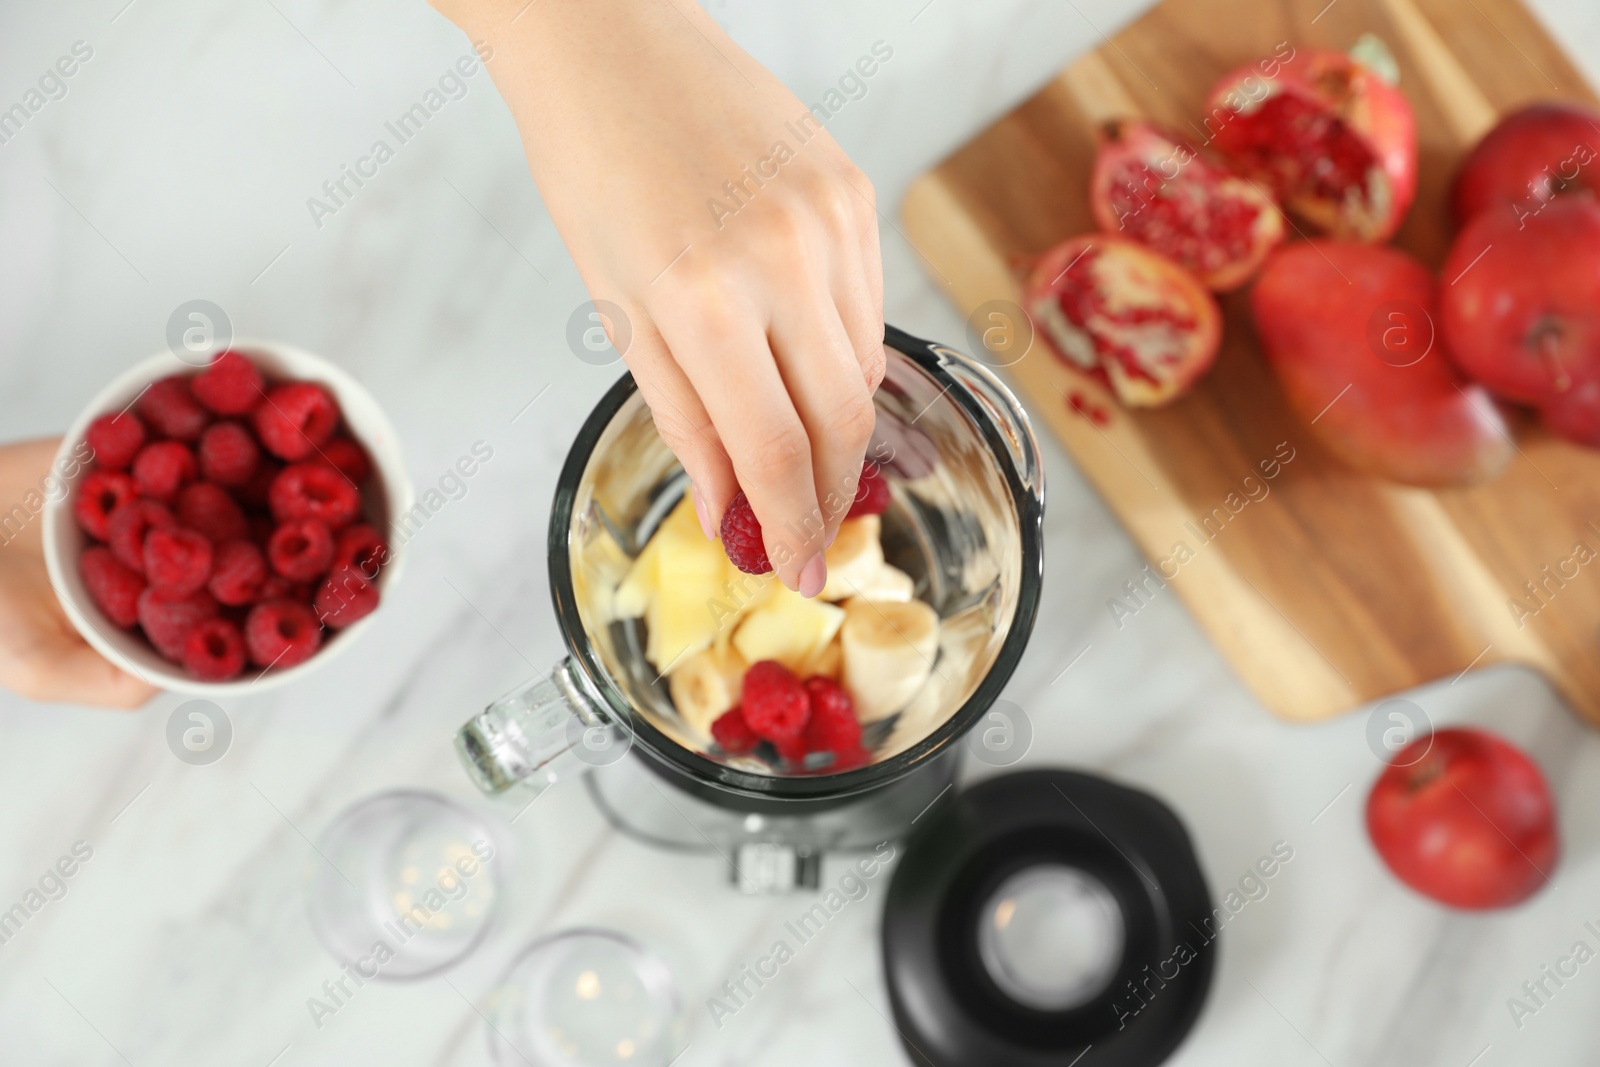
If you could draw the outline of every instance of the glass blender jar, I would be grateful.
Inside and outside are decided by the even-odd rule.
[[[673,706],[666,678],[645,658],[645,621],[615,616],[612,594],[651,535],[687,489],[687,476],[659,435],[630,374],[610,389],[584,424],[561,471],[551,517],[548,552],[553,599],[569,654],[548,673],[499,699],[460,728],[455,745],[471,777],[486,794],[552,784],[565,764],[608,764],[590,774],[590,791],[603,811],[628,833],[668,848],[712,848],[728,859],[735,879],[747,892],[815,886],[822,851],[870,849],[902,834],[954,781],[963,739],[996,699],[1022,654],[1037,612],[1042,572],[1043,474],[1036,441],[1022,406],[989,369],[952,348],[922,341],[889,327],[886,376],[876,395],[877,423],[869,455],[882,462],[894,499],[881,521],[886,560],[915,579],[915,596],[934,608],[940,619],[939,647],[928,682],[902,712],[869,727],[862,738],[874,755],[867,765],[837,772],[777,768],[754,755],[730,756],[688,725]],[[598,748],[627,758],[595,758],[597,737],[615,742]]]

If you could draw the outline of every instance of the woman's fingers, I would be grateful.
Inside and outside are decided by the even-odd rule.
[[[825,581],[824,528],[819,509],[808,434],[775,363],[761,319],[751,307],[735,305],[724,296],[721,301],[689,301],[669,319],[660,322],[662,335],[699,395],[727,450],[739,483],[761,523],[769,560],[782,583],[810,597],[820,591]]]
[[[824,542],[829,544],[854,499],[865,451],[875,425],[875,409],[854,348],[839,314],[825,293],[800,294],[776,314],[771,328],[772,346],[783,379],[808,435]]]
[[[739,488],[733,465],[708,413],[684,371],[677,365],[657,330],[641,315],[635,319],[641,324],[625,357],[651,413],[659,434],[682,463],[693,483],[694,502],[703,532],[715,539],[723,510]]]

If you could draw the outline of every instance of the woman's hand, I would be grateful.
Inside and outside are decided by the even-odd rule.
[[[871,398],[884,373],[881,264],[873,190],[803,103],[739,48],[691,0],[433,0],[438,8],[492,51],[487,66],[517,120],[533,176],[593,298],[619,304],[631,322],[626,357],[663,437],[691,475],[702,527],[713,537],[727,504],[742,487],[761,522],[769,556],[781,581],[809,596],[820,592],[827,574],[822,554],[851,503],[875,419]]]
[[[57,440],[42,440],[0,446],[0,520],[11,519],[0,527],[0,685],[32,700],[131,708],[139,706],[157,691],[153,687],[113,666],[83,640],[64,614],[47,575],[43,556],[41,532],[42,516],[22,508],[28,519],[20,523],[12,507],[21,504],[30,492],[41,492],[58,444]]]

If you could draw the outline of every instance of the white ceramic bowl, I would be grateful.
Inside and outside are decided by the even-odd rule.
[[[252,668],[227,683],[197,681],[180,666],[161,658],[138,631],[125,631],[107,619],[91,599],[81,579],[77,560],[89,541],[73,517],[74,500],[88,469],[80,469],[68,483],[68,491],[45,503],[42,533],[49,577],[66,614],[90,645],[123,670],[167,690],[216,697],[283,684],[313,671],[353,643],[376,616],[377,611],[342,631],[331,631],[316,654],[298,666],[262,672]],[[347,429],[371,456],[376,477],[364,494],[367,518],[382,531],[390,531],[392,518],[409,511],[415,504],[397,433],[373,397],[348,373],[318,356],[278,342],[241,340],[228,347],[250,358],[270,381],[316,381],[338,401]],[[124,409],[152,382],[170,375],[198,373],[196,365],[164,351],[135,365],[100,391],[65,432],[53,469],[70,469],[69,457],[84,438],[89,424],[99,415]],[[400,574],[405,554],[403,545],[391,542],[389,558],[379,575],[380,612]]]

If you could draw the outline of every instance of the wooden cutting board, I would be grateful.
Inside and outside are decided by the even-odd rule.
[[[1152,579],[1104,610],[1131,627],[1143,600],[1177,593],[1251,688],[1274,713],[1297,720],[1323,719],[1428,681],[1497,662],[1522,662],[1542,671],[1583,716],[1600,725],[1600,557],[1583,566],[1573,558],[1579,542],[1600,554],[1600,454],[1556,441],[1525,419],[1516,424],[1520,453],[1496,483],[1470,490],[1426,491],[1395,486],[1349,471],[1318,446],[1288,408],[1257,347],[1243,291],[1225,296],[1226,334],[1217,366],[1193,393],[1160,412],[1126,414],[1100,385],[1067,367],[1039,337],[1028,354],[1002,372],[1020,392],[1035,421],[1050,428],[1155,564],[1189,551],[1164,589]],[[1028,259],[1064,238],[1094,229],[1085,200],[1096,124],[1110,117],[1136,114],[1187,131],[1217,77],[1280,46],[1348,48],[1365,32],[1378,33],[1398,58],[1402,88],[1418,113],[1420,192],[1396,243],[1437,269],[1451,241],[1445,194],[1457,159],[1503,112],[1540,98],[1596,99],[1568,60],[1517,0],[1297,0],[1168,0],[1063,73],[912,186],[902,207],[906,233],[965,315],[989,300],[1020,301],[1018,272]],[[1534,600],[1524,583],[1544,586]]]

